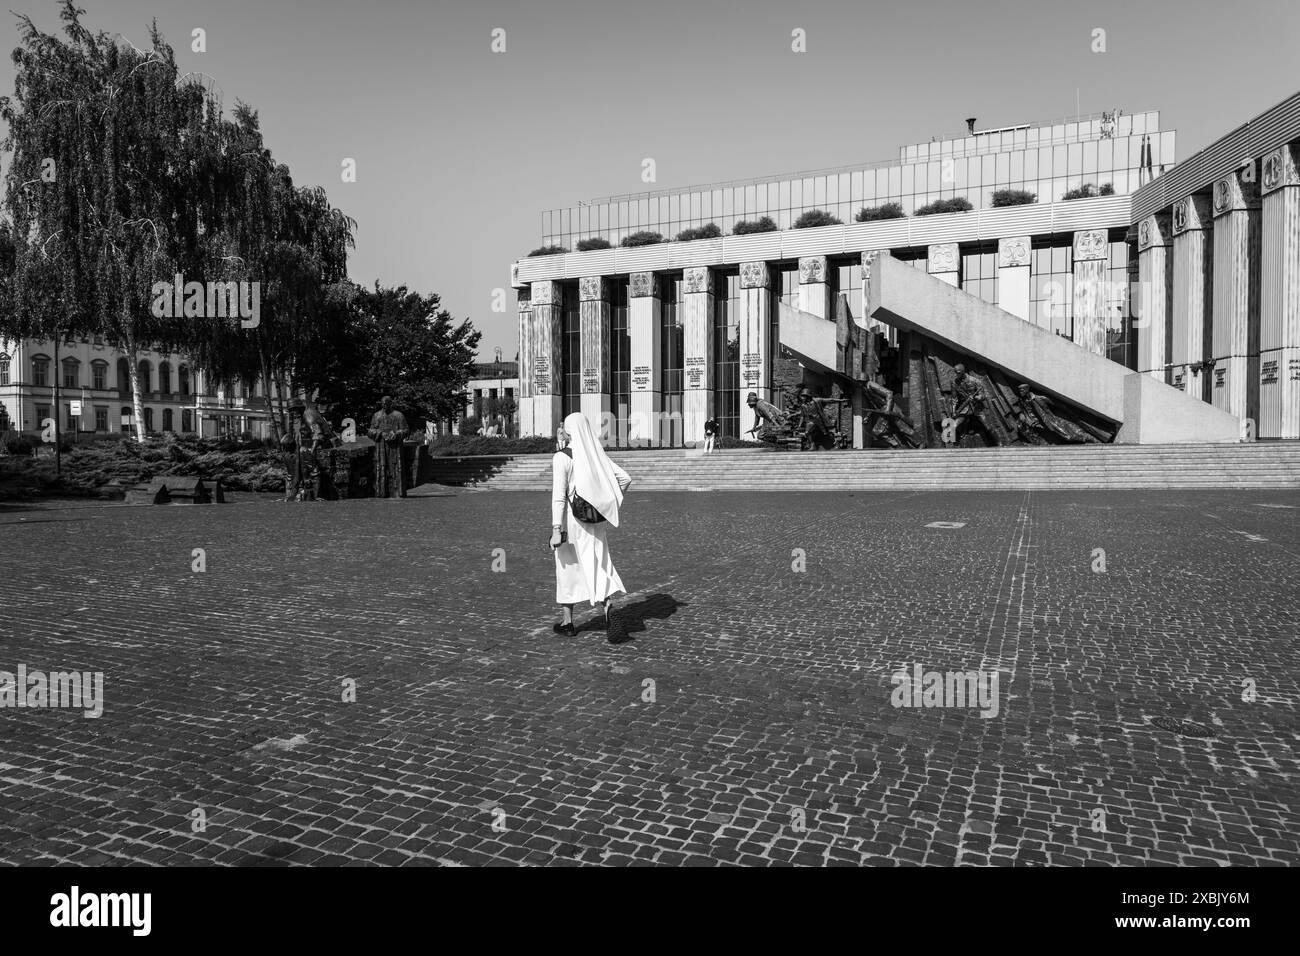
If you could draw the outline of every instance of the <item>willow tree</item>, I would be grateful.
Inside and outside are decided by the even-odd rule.
[[[189,339],[196,361],[213,376],[222,381],[262,379],[269,404],[273,382],[283,397],[300,378],[312,379],[324,352],[341,333],[348,290],[347,253],[352,246],[355,222],[330,205],[323,189],[296,187],[287,167],[275,161],[263,140],[256,112],[239,102],[232,120],[221,123],[219,150],[209,155],[214,193],[212,248],[224,276],[260,284],[260,313],[257,327],[246,332],[234,326],[209,323],[192,329]],[[284,409],[271,408],[272,427],[277,438]]]
[[[58,339],[62,335],[100,335],[126,355],[138,438],[143,441],[144,425],[138,354],[142,348],[181,346],[185,331],[176,320],[153,315],[154,285],[180,274],[188,281],[205,281],[215,262],[211,225],[203,219],[217,207],[194,200],[212,192],[203,175],[217,146],[221,110],[208,88],[179,73],[174,55],[154,24],[147,53],[108,34],[86,30],[73,0],[62,0],[63,38],[41,32],[27,16],[19,19],[21,45],[12,54],[17,70],[14,96],[0,99],[0,114],[10,126],[3,148],[13,154],[5,185],[5,206],[12,217],[15,245],[11,311],[0,319],[8,335]]]

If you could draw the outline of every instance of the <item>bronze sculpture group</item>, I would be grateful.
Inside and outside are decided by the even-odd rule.
[[[317,404],[318,396],[293,400],[288,409],[288,427],[280,442],[287,472],[286,499],[296,501],[333,500],[347,496],[405,497],[409,483],[403,460],[403,444],[410,433],[404,414],[394,408],[392,398],[384,395],[379,409],[372,417],[366,436],[374,443],[372,449],[343,445]]]

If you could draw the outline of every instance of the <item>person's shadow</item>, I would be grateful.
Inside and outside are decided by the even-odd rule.
[[[666,619],[687,605],[668,594],[656,593],[642,598],[632,603],[622,604],[615,603],[613,612],[614,622],[610,630],[609,643],[620,644],[634,640],[636,634],[646,632],[646,621],[653,619],[661,620]],[[584,626],[582,630],[604,629],[604,617],[598,614],[590,623]]]

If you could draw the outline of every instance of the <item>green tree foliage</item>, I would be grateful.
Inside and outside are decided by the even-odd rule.
[[[841,220],[824,210],[814,209],[805,212],[798,217],[791,228],[799,229],[841,224]]]
[[[711,222],[703,226],[684,230],[678,233],[676,237],[676,241],[681,242],[718,238],[722,236],[722,232],[716,223]]]
[[[0,99],[0,114],[11,127],[3,148],[14,155],[6,180],[5,205],[13,217],[14,262],[8,287],[0,283],[0,332],[16,338],[98,334],[127,355],[138,429],[144,429],[137,352],[147,348],[183,351],[215,381],[276,381],[289,388],[297,377],[318,375],[329,339],[338,336],[351,290],[345,271],[355,223],[329,205],[323,190],[298,188],[263,143],[256,113],[241,102],[231,120],[224,117],[210,84],[198,76],[179,74],[173,52],[154,25],[148,53],[107,34],[87,31],[72,0],[63,0],[64,39],[41,33],[27,17],[20,20],[22,44],[13,54],[18,70],[14,97]],[[157,286],[180,275],[186,283],[254,282],[260,290],[259,321],[253,329],[200,308],[177,315],[154,315]]]
[[[532,250],[527,257],[535,257],[568,253],[568,249],[559,245],[546,245]]]
[[[962,197],[946,199],[941,199],[919,208],[915,212],[916,216],[972,211],[973,206],[968,200]]]
[[[651,245],[661,243],[665,241],[664,236],[658,232],[646,231],[638,231],[625,236],[620,243],[622,247],[635,247]]]
[[[993,192],[991,198],[991,205],[995,208],[1015,206],[1035,203],[1037,197],[1035,193],[1023,190],[1007,189],[1000,189]]]
[[[896,203],[888,203],[872,207],[862,207],[855,216],[855,222],[868,222],[904,218],[906,214],[901,204]]]
[[[64,0],[60,14],[66,39],[42,33],[27,16],[19,19],[21,44],[13,53],[17,73],[14,96],[0,99],[0,115],[10,127],[2,148],[13,154],[5,187],[5,207],[13,218],[14,262],[7,306],[0,314],[0,332],[15,338],[97,334],[128,355],[138,437],[144,438],[137,355],[141,348],[180,346],[185,334],[175,322],[152,315],[153,284],[181,273],[194,282],[218,277],[219,261],[211,252],[212,223],[205,221],[205,159],[215,147],[218,110],[212,94],[201,82],[179,75],[173,52],[153,26],[149,52],[85,28],[73,0]]]
[[[770,217],[764,216],[756,220],[742,220],[737,222],[733,228],[733,235],[744,235],[774,231],[778,231],[778,226]]]
[[[1093,184],[1089,183],[1077,188],[1069,190],[1062,196],[1062,201],[1071,201],[1079,199],[1096,198],[1100,196],[1114,195],[1114,189],[1111,183],[1104,184],[1099,188]]]
[[[308,390],[321,389],[321,398],[332,406],[334,417],[352,416],[361,427],[378,408],[383,394],[391,395],[414,429],[423,421],[457,418],[463,407],[463,392],[472,370],[481,333],[467,320],[455,324],[437,294],[420,294],[405,287],[383,288],[377,282],[373,289],[354,287],[349,319],[328,363],[315,375],[301,379]]]
[[[602,237],[589,237],[578,241],[576,245],[576,250],[580,252],[605,249],[611,248],[611,243]]]

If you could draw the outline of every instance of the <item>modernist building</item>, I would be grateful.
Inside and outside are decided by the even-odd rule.
[[[562,416],[576,410],[611,423],[610,443],[690,444],[700,439],[705,418],[717,417],[726,435],[741,436],[755,424],[743,398],[751,390],[780,406],[793,373],[820,386],[830,380],[787,342],[785,314],[878,327],[864,309],[864,259],[879,250],[1092,353],[1172,385],[1256,424],[1259,438],[1300,438],[1300,189],[1296,189],[1296,140],[1300,140],[1300,93],[1175,165],[1175,132],[1161,128],[1158,113],[1105,112],[1071,120],[975,131],[962,137],[904,146],[890,163],[604,199],[542,214],[543,242],[573,249],[583,239],[606,239],[613,248],[524,258],[511,267],[519,308],[521,434],[551,435]],[[713,223],[722,237],[621,248],[620,240],[639,230],[673,235]],[[794,229],[800,214],[816,209],[833,214],[842,224]],[[854,222],[859,210],[901,205],[904,217]],[[966,198],[971,211],[925,215],[935,200]],[[777,231],[733,235],[737,222],[771,217]],[[889,344],[900,345],[896,329],[886,328]]]
[[[127,358],[98,338],[69,338],[56,347],[50,340],[0,341],[0,402],[5,406],[11,430],[30,433],[40,432],[44,420],[57,417],[60,433],[68,437],[86,433],[132,432],[134,428],[134,414]],[[142,349],[137,357],[146,432],[167,432],[210,436],[248,432],[258,436],[269,434],[268,404],[259,384],[236,383],[232,389],[212,382],[183,355]],[[59,377],[61,408],[55,409],[55,375]],[[81,415],[72,413],[79,402]]]

